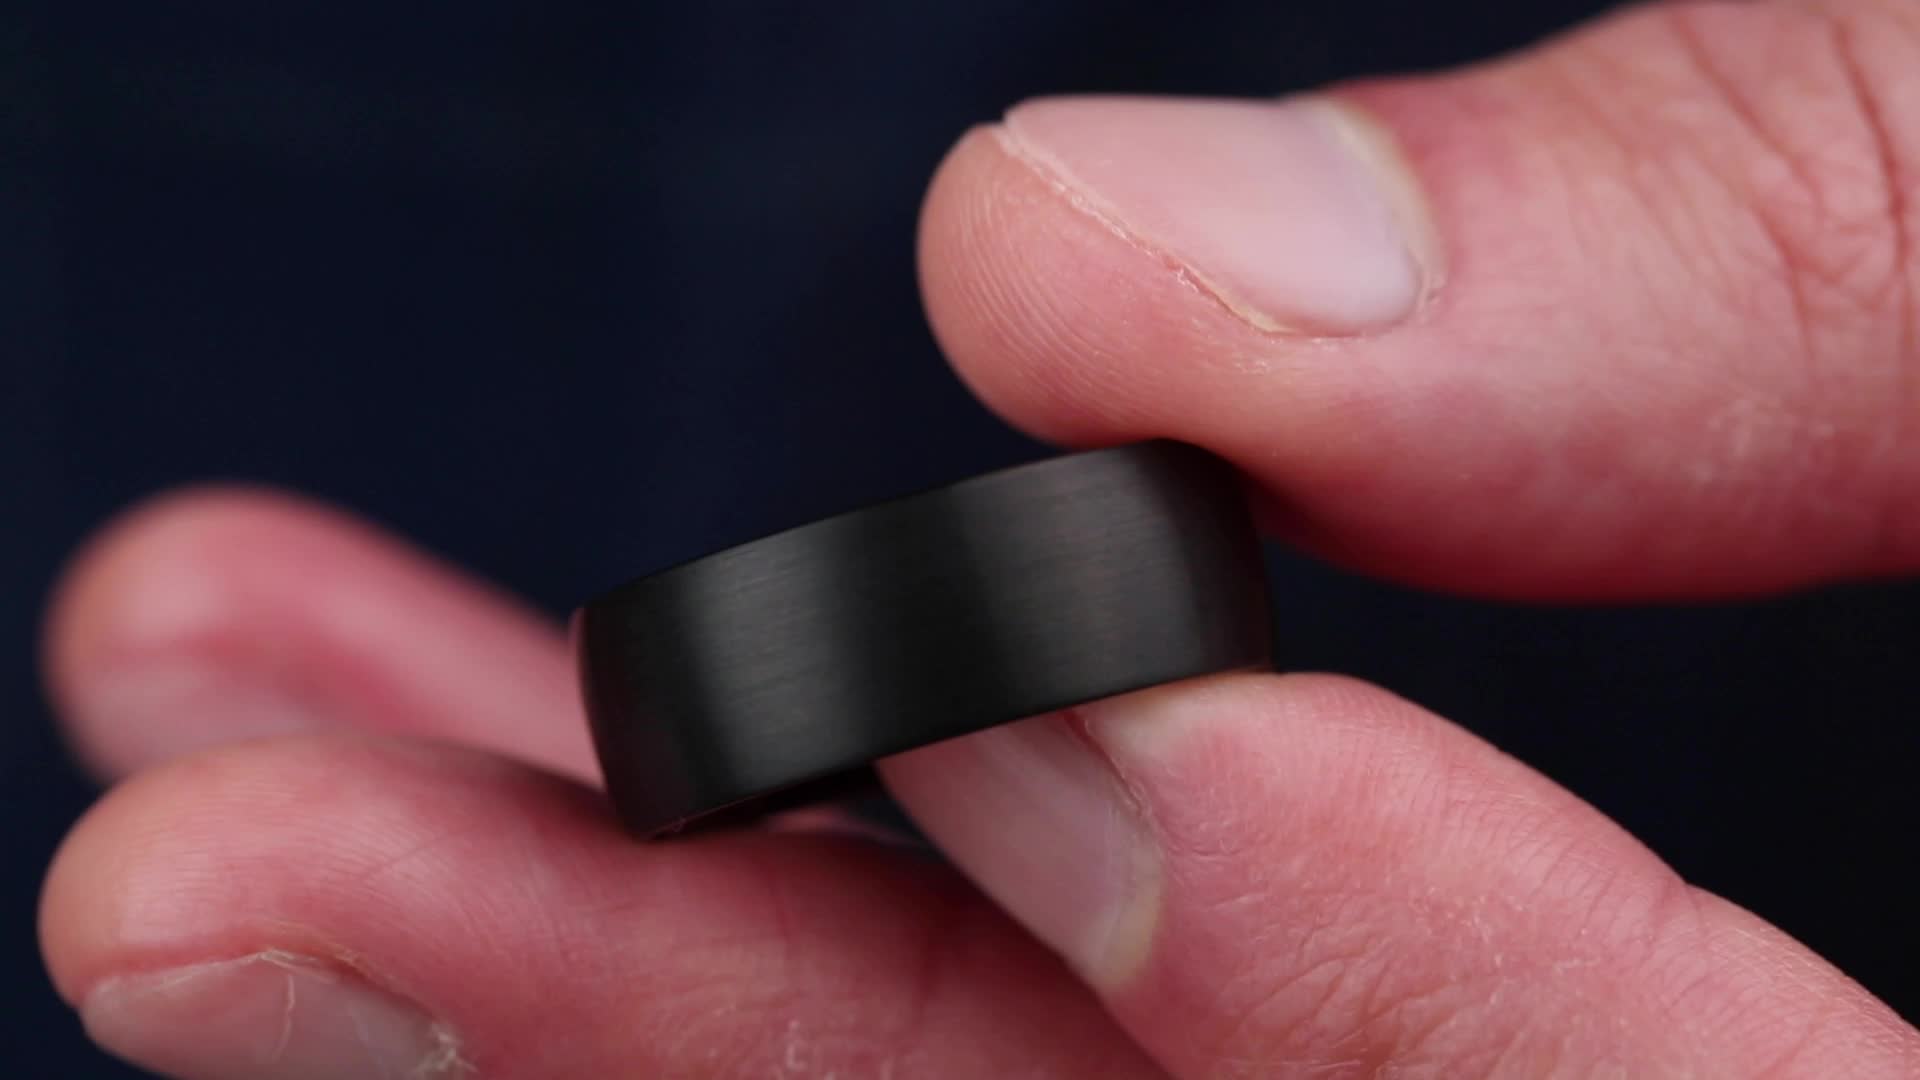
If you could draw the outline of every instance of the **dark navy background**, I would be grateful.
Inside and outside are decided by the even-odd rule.
[[[915,297],[911,238],[922,185],[955,135],[1026,95],[1071,89],[1270,94],[1341,76],[1451,64],[1529,40],[1592,9],[1579,2],[1361,0],[1187,4],[973,0],[965,3],[463,4],[438,11],[286,1],[272,4],[6,4],[0,15],[0,787],[7,814],[0,885],[0,1062],[11,1077],[123,1076],[90,1050],[41,973],[32,931],[36,888],[53,845],[94,794],[61,755],[33,671],[35,624],[60,557],[113,510],[152,491],[201,479],[280,483],[354,508],[559,612],[604,583],[812,516],[1038,454],[971,401],[937,356]],[[1920,1014],[1912,869],[1920,591],[1885,585],[1739,607],[1595,613],[1495,607],[1387,589],[1277,555],[1282,664],[1361,673],[1460,719],[1598,802],[1693,878],[1783,924],[1914,1017]]]

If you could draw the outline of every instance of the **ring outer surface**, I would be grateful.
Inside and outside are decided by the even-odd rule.
[[[1263,560],[1239,478],[1227,463],[1184,443],[1152,441],[1055,457],[802,525],[633,581],[590,601],[574,614],[572,632],[590,725],[611,800],[625,827],[644,838],[675,832],[699,821],[735,817],[891,754],[1011,721],[1203,673],[1269,666],[1271,627]]]

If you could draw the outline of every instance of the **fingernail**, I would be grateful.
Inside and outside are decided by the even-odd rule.
[[[221,671],[187,665],[153,664],[97,673],[75,687],[70,700],[72,733],[83,756],[112,774],[235,740],[315,730],[325,726],[315,706],[282,689]]]
[[[136,1065],[185,1080],[420,1080],[459,1076],[471,1072],[451,1031],[414,1007],[366,984],[356,976],[303,957],[271,950],[238,959],[114,979],[97,986],[81,1007],[88,1034],[104,1049]]]
[[[1089,738],[1077,714],[1030,719],[915,751],[883,764],[895,794],[940,847],[1009,912],[1096,985],[1119,985],[1139,969],[1150,948],[1160,891],[1158,854],[1147,824],[1118,774]]]
[[[1133,241],[1175,262],[1191,280],[1259,329],[1323,335],[1355,334],[1390,327],[1412,315],[1435,279],[1435,243],[1418,187],[1385,132],[1347,106],[1312,97],[1270,102],[1117,97],[1072,97],[1035,100],[1011,110],[1002,127],[1004,143]]]

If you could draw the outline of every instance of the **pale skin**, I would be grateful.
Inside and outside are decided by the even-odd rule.
[[[113,790],[74,830],[49,872],[40,934],[53,981],[107,1048],[174,1076],[1062,1076],[1920,1076],[1920,1034],[1827,962],[1734,904],[1693,888],[1599,812],[1493,747],[1386,691],[1331,676],[1241,674],[1176,684],[890,761],[886,779],[957,870],[814,820],[658,846],[628,841],[586,790],[597,782],[561,633],[507,598],[334,511],[271,492],[184,492],[131,511],[75,559],[46,626],[47,675],[72,744]],[[1361,570],[1423,585],[1507,598],[1725,598],[1920,569],[1920,13],[1908,0],[1638,8],[1501,62],[1455,73],[1330,88],[1363,166],[1332,157],[1316,106],[1052,102],[962,137],[930,187],[919,237],[923,294],[938,337],[962,379],[1012,424],[1070,446],[1170,435],[1214,449],[1246,471],[1272,533]],[[1174,148],[1117,169],[1115,154]]]

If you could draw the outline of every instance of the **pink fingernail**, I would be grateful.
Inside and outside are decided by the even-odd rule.
[[[270,950],[245,957],[108,980],[94,989],[81,1008],[90,1037],[116,1056],[167,1075],[206,1080],[440,1080],[472,1073],[451,1031],[415,1007],[370,986],[351,973],[338,971],[310,958]]]
[[[1389,327],[1412,315],[1435,279],[1433,234],[1415,184],[1385,133],[1346,107],[1316,97],[1269,102],[1113,97],[1070,97],[1035,100],[1011,110],[1003,125],[1005,144],[1130,239],[1178,263],[1183,272],[1239,315],[1263,330],[1331,335],[1360,333]]]
[[[1096,984],[1118,983],[1130,976],[1147,956],[1159,902],[1159,851],[1116,773],[1070,717],[1045,716],[999,727],[904,754],[886,764],[888,775],[914,815],[986,892]]]

